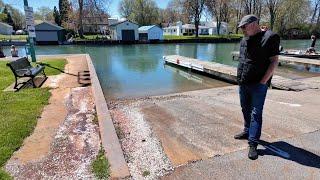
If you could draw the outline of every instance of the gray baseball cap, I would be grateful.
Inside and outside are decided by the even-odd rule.
[[[247,15],[242,18],[238,26],[238,28],[239,28],[245,25],[259,20],[258,17],[252,14],[248,15]]]

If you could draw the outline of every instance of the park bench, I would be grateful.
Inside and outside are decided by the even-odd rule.
[[[45,78],[43,82],[42,83],[46,80],[47,77],[44,71],[45,67],[46,66],[39,65],[35,66],[35,67],[31,65],[27,58],[28,57],[24,57],[7,63],[7,65],[12,71],[15,77],[15,82],[14,89],[18,89],[18,85],[22,84],[26,84],[27,82],[31,81],[33,87],[36,88],[35,81],[34,83],[34,79],[38,74],[42,74]],[[29,77],[29,78],[26,82],[22,82],[18,83],[18,79],[25,77]]]

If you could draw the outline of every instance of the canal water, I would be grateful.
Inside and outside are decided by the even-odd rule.
[[[88,53],[92,58],[102,87],[107,99],[143,97],[153,95],[159,95],[187,91],[226,86],[230,84],[204,76],[169,66],[163,63],[162,57],[166,55],[176,55],[174,54],[200,59],[204,61],[209,61],[221,63],[229,65],[236,66],[238,63],[232,60],[231,52],[239,50],[239,43],[220,43],[216,44],[200,43],[192,43],[188,44],[151,44],[129,45],[101,46],[39,46],[35,48],[38,55],[61,54]],[[298,70],[291,67],[282,67],[278,69],[277,73],[292,78],[310,77],[317,74],[304,72],[303,69]],[[288,41],[282,41],[282,47],[292,49],[304,49],[308,48],[310,44],[310,40],[292,40]],[[23,56],[25,53],[24,49],[21,46],[18,53]],[[4,49],[5,54],[9,55],[9,48]]]

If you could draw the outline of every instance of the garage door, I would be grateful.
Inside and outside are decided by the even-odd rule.
[[[148,34],[146,33],[139,33],[139,40],[147,41],[148,39]]]
[[[51,41],[58,41],[58,35],[56,31],[36,31],[36,41],[48,41],[46,42]]]
[[[134,30],[122,30],[122,40],[125,41],[135,41],[135,35]]]

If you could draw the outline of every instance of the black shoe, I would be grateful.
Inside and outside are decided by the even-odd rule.
[[[258,157],[257,146],[251,145],[250,144],[249,149],[248,158],[252,160],[256,160]]]
[[[242,132],[234,136],[235,139],[240,139],[238,140],[244,139],[248,139],[248,133],[244,132]]]

